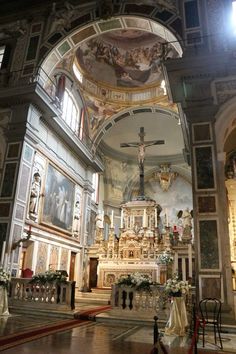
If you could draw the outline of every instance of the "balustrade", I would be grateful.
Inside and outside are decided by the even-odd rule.
[[[163,309],[167,301],[167,298],[163,288],[163,286],[151,286],[149,290],[141,289],[143,290],[138,290],[134,287],[113,285],[112,292],[112,308],[128,312],[143,311],[147,312],[147,311],[151,312]]]
[[[74,292],[75,282],[67,282],[59,284],[55,282],[51,283],[48,282],[44,284],[40,283],[30,283],[31,279],[21,278],[11,278],[11,284],[9,298],[9,304],[13,306],[22,305],[28,306],[36,308],[45,308],[70,309],[74,309]]]

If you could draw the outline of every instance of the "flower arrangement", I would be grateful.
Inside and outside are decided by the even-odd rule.
[[[49,270],[44,273],[40,273],[36,275],[33,276],[30,282],[31,283],[35,284],[40,283],[40,284],[51,283],[62,283],[66,281],[67,277],[67,276],[66,272],[62,271],[57,271]]]
[[[2,268],[0,268],[0,286],[3,286],[4,288],[8,288],[10,281],[11,276],[9,272],[8,272]]]
[[[135,273],[122,276],[119,278],[116,284],[119,286],[126,285],[124,286],[135,287],[136,289],[137,290],[149,290],[150,292],[150,286],[154,284],[149,274],[143,274],[136,272]]]
[[[170,253],[164,252],[160,254],[157,258],[157,259],[160,264],[163,264],[167,265],[172,263],[173,262],[173,258]]]
[[[169,296],[175,297],[179,297],[183,295],[188,293],[191,287],[191,285],[187,282],[189,281],[183,281],[178,279],[178,274],[174,274],[174,276],[170,279],[168,279],[165,285],[165,291],[168,295]]]

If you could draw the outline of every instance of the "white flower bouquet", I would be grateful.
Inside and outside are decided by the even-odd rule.
[[[175,274],[170,280],[169,278],[165,284],[165,291],[168,295],[169,296],[175,297],[179,297],[188,293],[191,287],[191,286],[188,282],[188,281],[179,280],[177,274]]]
[[[51,283],[62,283],[66,281],[67,277],[65,274],[65,273],[66,272],[49,270],[44,273],[40,273],[36,275],[33,276],[30,282],[31,283],[35,284],[40,283],[40,284]]]
[[[10,281],[11,276],[9,272],[8,272],[2,268],[0,268],[0,286],[2,286],[6,288],[8,288]]]
[[[157,258],[158,262],[158,263],[167,265],[172,263],[173,262],[173,258],[171,254],[166,252],[161,253]]]
[[[135,287],[137,291],[138,290],[150,290],[150,286],[153,285],[153,282],[150,275],[148,274],[143,274],[136,272],[134,273],[122,276],[119,278],[116,284],[119,286],[125,285],[126,286]]]

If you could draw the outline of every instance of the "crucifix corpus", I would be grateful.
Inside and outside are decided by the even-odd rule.
[[[145,152],[145,148],[151,146],[156,145],[160,145],[166,143],[164,142],[166,141],[162,140],[144,141],[145,132],[144,131],[144,127],[140,127],[140,131],[139,134],[140,140],[139,142],[123,143],[120,144],[120,147],[138,147],[138,152],[139,172],[140,179],[139,192],[139,198],[141,199],[145,199],[144,190],[144,168]]]

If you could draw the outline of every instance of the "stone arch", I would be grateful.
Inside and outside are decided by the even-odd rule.
[[[159,36],[169,43],[171,42],[174,47],[181,57],[183,52],[180,42],[182,41],[177,33],[173,34],[173,29],[169,29],[168,26],[160,23],[155,20],[146,18],[142,16],[133,15],[129,14],[127,17],[123,15],[112,20],[106,21],[107,27],[104,28],[100,25],[104,25],[104,21],[99,20],[95,21],[91,19],[86,24],[82,23],[78,26],[70,31],[70,33],[55,33],[43,43],[40,50],[42,59],[39,64],[49,76],[56,65],[67,55],[79,46],[84,41],[110,31],[120,29],[120,30],[124,29],[135,28],[134,24],[130,24],[126,21],[131,20],[141,19],[146,26],[144,24],[140,29],[143,31],[149,32]],[[52,37],[59,39],[52,42]]]
[[[142,28],[138,27],[133,24],[133,28],[137,28],[148,31],[152,30],[157,31],[159,27],[165,36],[168,42],[172,42],[182,50],[179,43],[183,43],[182,34],[182,21],[177,9],[174,5],[170,5],[164,1],[162,5],[158,4],[147,5],[139,4],[124,4],[120,3],[116,8],[111,18],[107,18],[105,22],[101,17],[101,12],[98,5],[96,9],[92,8],[92,7],[86,10],[83,7],[82,11],[74,5],[72,10],[65,6],[57,11],[54,7],[51,14],[48,19],[48,34],[46,39],[42,44],[40,49],[41,65],[52,50],[62,44],[69,49],[73,42],[66,42],[67,38],[72,36],[81,31],[80,39],[83,40],[98,34],[99,24],[93,32],[92,28],[97,23],[102,25],[105,31],[112,29],[112,20],[116,28],[113,29],[120,29],[119,25],[117,21],[120,17],[125,17],[141,19],[152,22],[153,26],[142,26]],[[50,26],[57,21],[61,21],[61,28],[51,31]],[[127,28],[127,24],[123,23],[123,25]]]

